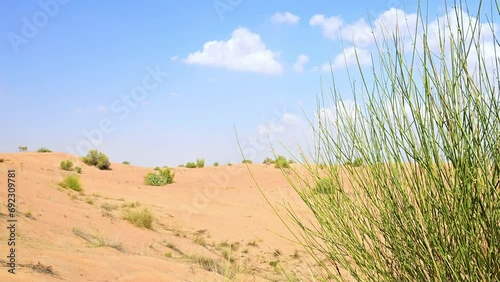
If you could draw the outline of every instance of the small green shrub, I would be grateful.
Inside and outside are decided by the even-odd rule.
[[[205,163],[205,160],[203,159],[197,159],[196,162],[196,167],[199,168],[203,168]]]
[[[69,175],[65,177],[62,182],[59,183],[59,186],[66,189],[70,189],[74,191],[80,192],[83,190],[81,182],[79,177],[75,175]]]
[[[173,183],[174,176],[175,174],[168,168],[160,169],[159,167],[159,169],[149,173],[144,177],[144,181],[146,185],[155,186],[161,186]]]
[[[185,165],[183,164],[181,164],[177,167],[185,167]]]
[[[219,165],[219,162],[214,162],[213,166],[214,165],[216,167],[220,166]]]
[[[39,153],[51,153],[52,151],[47,148],[43,147],[40,148],[36,151]]]
[[[161,168],[157,166],[157,167],[154,168],[155,171],[160,171],[161,169]]]
[[[354,161],[348,161],[343,164],[347,166],[357,167],[361,167],[363,164],[363,159],[361,158],[355,158]]]
[[[290,167],[289,162],[284,156],[277,156],[275,163],[275,168],[288,168]]]
[[[228,166],[232,166],[232,163],[228,162],[227,165]]]
[[[123,218],[132,224],[140,228],[144,228],[151,229],[154,227],[152,225],[154,220],[154,216],[151,211],[147,208],[143,208],[142,210],[136,209],[126,210],[124,215]]]
[[[268,164],[266,165],[273,164],[276,162],[275,160],[268,157],[267,157],[263,160],[263,164]]]
[[[186,167],[189,168],[196,168],[197,167],[196,163],[192,162],[188,162],[187,164],[186,162]]]
[[[122,164],[126,165],[130,165],[132,163],[128,161],[123,161]]]
[[[241,162],[244,164],[252,164],[252,161],[250,160],[245,159]]]
[[[65,161],[61,161],[60,165],[60,169],[67,171],[72,171],[73,169],[73,164],[71,160],[63,160]]]
[[[95,166],[100,169],[103,170],[109,169],[109,168],[111,164],[108,157],[103,153],[96,150],[89,150],[88,154],[84,157],[83,156],[82,161],[86,164],[90,166]]]
[[[82,172],[82,168],[80,167],[75,167],[75,171],[79,174],[83,173]]]
[[[326,193],[324,194],[330,193],[335,185],[334,180],[330,177],[323,177],[316,181],[315,192],[320,193]]]

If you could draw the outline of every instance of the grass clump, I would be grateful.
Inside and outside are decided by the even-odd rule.
[[[340,87],[334,83],[331,94],[331,105],[320,104],[315,129],[316,151],[312,161],[303,156],[305,164],[329,160],[324,171],[306,165],[308,177],[303,177],[301,172],[288,177],[290,183],[310,211],[307,215],[291,210],[284,222],[290,218],[294,225],[289,228],[316,262],[320,269],[310,268],[315,281],[500,281],[500,181],[500,96],[498,91],[499,67],[497,56],[492,60],[486,54],[489,47],[483,45],[486,37],[495,38],[494,23],[481,24],[482,11],[473,11],[472,21],[462,8],[461,2],[457,2],[438,27],[429,26],[425,8],[419,7],[414,35],[409,34],[411,45],[398,34],[384,34],[384,38],[377,43],[378,53],[372,57],[374,66],[368,74],[360,65],[358,80],[352,82],[353,97],[346,101],[346,93],[336,92]],[[338,174],[329,172],[329,168],[337,164],[345,164],[352,159],[350,164],[339,168]],[[329,194],[318,196],[310,192],[316,186],[319,191],[327,190]],[[321,115],[321,109],[332,109],[332,116]],[[387,25],[384,30],[407,30],[406,26],[396,28]],[[499,53],[497,42],[490,44],[494,54]],[[324,177],[325,170],[330,178],[317,182],[309,180]],[[500,3],[496,2],[493,14],[500,13]]]
[[[335,187],[335,183],[333,178],[329,177],[324,177],[317,180],[314,191],[317,193],[322,193],[326,194],[331,193],[333,188]]]
[[[158,168],[155,172],[151,172],[147,174],[144,178],[144,181],[146,185],[155,186],[161,186],[173,183],[173,181],[175,173],[174,173],[169,169],[171,168]]]
[[[196,167],[199,168],[203,168],[205,164],[205,160],[203,159],[197,159],[196,162]]]
[[[59,183],[59,186],[66,189],[70,189],[74,191],[80,192],[83,190],[81,182],[79,177],[75,175],[69,175],[65,177],[62,182]]]
[[[187,162],[185,166],[187,168],[195,168],[197,167],[196,163],[192,162]]]
[[[252,161],[250,160],[245,159],[241,162],[244,164],[252,164]]]
[[[89,150],[88,154],[84,157],[83,156],[82,161],[86,164],[90,166],[94,166],[100,169],[100,170],[104,170],[109,169],[111,164],[108,157],[103,153],[96,150]]]
[[[111,204],[107,203],[105,203],[101,205],[101,208],[107,211],[112,211],[118,209],[118,206],[116,205]]]
[[[272,159],[268,157],[267,157],[263,160],[263,164],[270,165],[270,164],[274,164],[276,162],[275,159]]]
[[[290,164],[288,160],[283,156],[277,156],[274,165],[275,163],[275,168],[281,168],[279,169],[286,168],[290,168]]]
[[[112,242],[107,239],[104,235],[100,234],[94,235],[84,231],[77,227],[74,227],[72,230],[73,234],[77,236],[91,244],[92,246],[97,247],[109,247],[115,249],[120,252],[124,252],[125,251],[122,243],[116,241]]]
[[[345,166],[360,167],[363,165],[363,159],[358,157],[359,158],[356,158],[352,161],[349,160],[344,163]]]
[[[73,169],[73,162],[70,160],[63,160],[65,161],[61,161],[60,165],[60,169],[67,171],[72,171]]]
[[[126,165],[130,165],[132,163],[129,161],[123,161],[122,164]]]
[[[154,229],[153,228],[153,226],[154,216],[151,211],[147,208],[142,208],[144,209],[136,209],[126,210],[124,215],[123,218],[132,224],[140,228]]]
[[[47,148],[43,147],[40,148],[36,150],[38,151],[36,152],[41,153],[51,153],[52,151]]]
[[[218,167],[219,166],[219,162],[214,162],[213,166],[216,167]]]
[[[82,172],[82,168],[80,167],[75,167],[75,171],[79,174],[83,173]]]

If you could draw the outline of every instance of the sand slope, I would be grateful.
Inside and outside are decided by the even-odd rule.
[[[17,238],[16,253],[18,266],[16,275],[9,274],[5,265],[0,266],[0,281],[270,281],[286,281],[285,277],[273,267],[276,261],[290,269],[296,266],[298,270],[305,269],[305,261],[299,246],[279,236],[292,237],[271,209],[257,188],[244,164],[230,166],[210,167],[198,169],[175,168],[175,184],[159,187],[144,186],[143,176],[152,169],[112,163],[112,170],[104,171],[84,165],[78,157],[60,153],[19,153],[14,154],[0,154],[4,161],[0,163],[0,221],[7,226],[7,169],[16,168],[17,193]],[[271,198],[279,200],[286,197],[293,201],[297,200],[295,194],[280,171],[272,166],[255,164],[250,166],[259,184]],[[70,158],[75,165],[84,168],[81,175],[84,191],[80,193],[60,188],[57,183],[66,175],[76,173],[59,170],[59,162]],[[124,210],[148,208],[155,214],[154,230],[139,228],[122,219]],[[0,258],[6,262],[8,253],[7,241],[9,234],[7,228],[0,230]]]

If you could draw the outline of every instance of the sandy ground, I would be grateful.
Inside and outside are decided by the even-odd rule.
[[[298,245],[288,240],[292,236],[259,191],[246,166],[241,164],[231,166],[209,167],[193,169],[175,168],[175,183],[160,187],[145,186],[143,182],[144,175],[153,169],[112,163],[112,170],[104,171],[83,164],[78,157],[60,153],[18,153],[14,154],[0,154],[0,185],[0,220],[5,227],[0,230],[0,281],[286,281],[285,277],[278,269],[280,265],[292,272],[307,270],[307,257]],[[293,202],[299,200],[280,170],[268,165],[254,164],[249,167],[260,186],[270,198],[279,201],[285,198]],[[9,274],[5,263],[9,254],[8,238],[7,169],[16,169],[16,275]],[[76,173],[59,170],[59,162],[70,158],[75,165],[84,168],[81,175],[84,191],[80,193],[61,188],[57,185],[65,175]],[[146,207],[156,216],[152,230],[137,227],[121,218],[127,209],[141,209]],[[304,208],[300,203],[294,206],[299,210]]]

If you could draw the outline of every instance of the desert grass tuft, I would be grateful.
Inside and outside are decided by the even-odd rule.
[[[75,175],[67,175],[63,180],[63,181],[58,184],[61,187],[66,189],[70,189],[74,191],[80,192],[83,191],[82,185],[79,177]]]
[[[153,229],[154,216],[151,211],[147,208],[142,208],[144,209],[133,209],[127,210],[124,212],[123,219],[127,220],[128,221],[132,224],[138,227],[142,228]]]
[[[318,104],[318,116],[311,122],[315,136],[315,151],[311,156],[301,155],[301,163],[308,171],[308,178],[296,171],[285,175],[310,212],[314,219],[287,207],[287,214],[283,215],[274,209],[319,267],[309,269],[314,280],[337,281],[500,281],[500,96],[498,91],[499,67],[497,43],[493,43],[489,52],[483,44],[484,37],[496,38],[493,21],[480,26],[483,10],[474,11],[473,21],[465,17],[462,1],[457,1],[455,9],[450,9],[438,28],[428,27],[426,9],[419,4],[416,21],[417,25],[404,41],[400,33],[382,34],[385,38],[376,40],[378,51],[373,58],[373,70],[367,71],[359,64],[356,82],[350,71],[352,97],[340,92],[334,76],[330,94],[324,92]],[[500,6],[497,2],[488,20],[499,18]],[[407,26],[385,27],[389,30],[407,30]],[[332,109],[332,115],[324,115],[324,109]],[[486,55],[487,51],[496,57],[492,60]],[[322,168],[311,163],[324,164]]]

